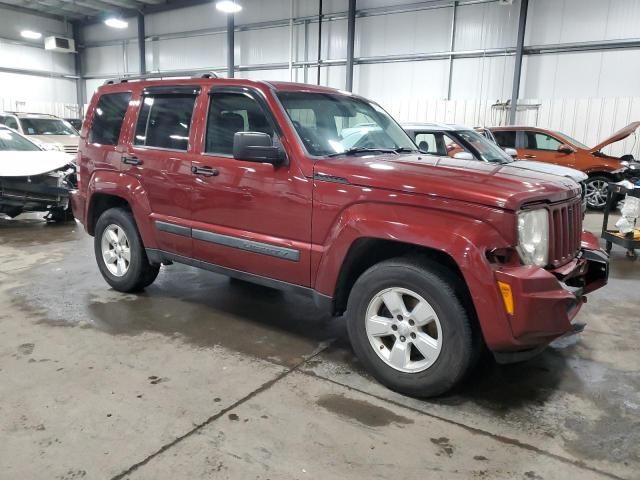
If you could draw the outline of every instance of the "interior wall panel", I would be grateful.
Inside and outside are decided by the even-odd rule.
[[[357,22],[355,46],[355,55],[359,57],[406,54],[448,51],[450,46],[451,19],[453,12],[453,8],[439,8],[408,13],[392,14],[358,18]]]
[[[500,48],[514,46],[516,41],[520,0],[515,0],[512,5],[495,2],[461,5],[457,7],[456,17],[455,50],[460,51]]]

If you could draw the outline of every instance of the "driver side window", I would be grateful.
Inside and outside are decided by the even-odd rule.
[[[248,131],[265,133],[274,138],[274,129],[258,102],[247,94],[232,92],[215,92],[210,95],[210,102],[208,116],[205,149],[206,153],[231,156],[233,152],[233,143],[235,133]]]
[[[554,138],[546,134],[540,133],[527,133],[527,138],[528,148],[537,150],[552,151],[557,151],[558,147],[560,146],[561,142]]]

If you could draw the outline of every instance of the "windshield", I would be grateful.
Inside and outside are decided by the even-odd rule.
[[[365,151],[371,149],[416,151],[415,145],[404,131],[381,107],[363,100],[345,95],[328,93],[290,92],[279,92],[278,96],[310,155],[319,156],[336,155],[350,150],[361,149]]]
[[[573,138],[563,133],[557,132],[553,132],[557,135],[567,140],[575,146],[576,146],[583,149],[589,149],[589,147],[580,142]]]
[[[53,118],[21,118],[20,121],[22,125],[23,132],[28,135],[78,135],[77,131],[67,122],[61,119]]]
[[[456,135],[462,140],[470,145],[477,153],[481,160],[488,162],[499,163],[511,163],[513,160],[507,153],[494,143],[482,135],[472,130],[465,130],[456,132]]]
[[[21,136],[15,132],[5,129],[0,129],[0,151],[37,151],[41,150],[38,146]]]

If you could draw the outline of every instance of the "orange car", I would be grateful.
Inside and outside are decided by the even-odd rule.
[[[518,152],[518,158],[528,159],[571,167],[582,171],[588,174],[589,178],[586,182],[586,189],[587,205],[594,209],[601,209],[605,206],[608,187],[608,182],[618,180],[615,171],[621,168],[621,161],[634,159],[630,154],[619,157],[609,156],[601,152],[604,147],[624,139],[634,133],[640,126],[640,120],[628,125],[597,145],[591,148],[572,138],[562,133],[537,127],[514,126],[494,127],[489,127],[499,145],[504,148],[515,148]]]

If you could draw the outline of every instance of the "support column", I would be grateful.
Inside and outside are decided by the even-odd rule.
[[[457,1],[454,1],[452,7],[452,19],[450,33],[450,42],[449,49],[450,53],[448,61],[448,81],[447,96],[447,100],[451,100],[452,86],[453,62],[453,53],[455,49],[455,34],[456,28],[457,6]]]
[[[321,69],[320,67],[321,61],[322,33],[322,23],[323,1],[319,0],[318,21],[318,37],[317,60],[317,85],[320,85],[321,75]]]
[[[76,77],[76,98],[78,110],[78,117],[83,119],[84,115],[85,93],[85,82],[82,73],[82,60],[79,46],[80,44],[80,27],[78,22],[72,22],[72,36],[74,40],[76,51],[74,55],[74,72]]]
[[[528,0],[521,0],[518,26],[516,50],[512,91],[509,120],[509,124],[514,125],[516,120],[517,103],[519,96],[523,50],[524,41],[528,8]]]
[[[353,91],[353,80],[354,58],[355,34],[356,12],[356,0],[349,0],[348,8],[347,29],[348,27],[347,36],[347,48],[346,71],[345,89],[348,91]]]
[[[137,19],[138,35],[137,39],[138,43],[139,61],[139,73],[143,75],[146,73],[146,50],[145,35],[146,37],[145,28],[145,21],[143,12],[138,12]]]
[[[234,14],[228,14],[227,19],[227,45],[228,49],[227,62],[227,78],[234,78],[235,62],[235,46],[234,42],[235,38],[235,21]]]

